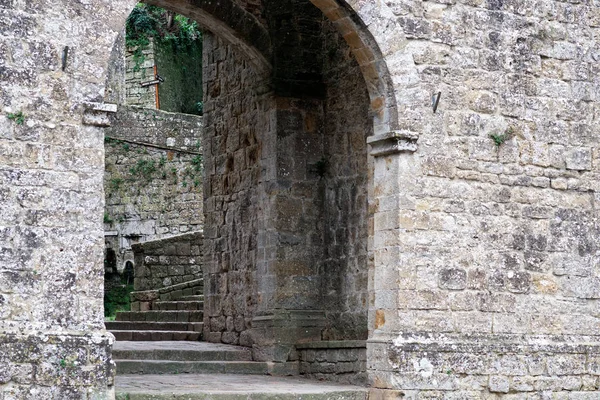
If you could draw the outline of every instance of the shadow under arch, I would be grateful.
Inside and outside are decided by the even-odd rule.
[[[320,22],[326,17],[332,24],[348,45],[359,68],[355,68],[358,83],[363,76],[366,91],[363,87],[364,120],[366,124],[372,124],[374,135],[386,133],[397,129],[398,122],[397,107],[391,78],[384,58],[378,44],[366,25],[354,10],[349,7],[343,0],[311,0],[305,3],[308,8],[315,6],[314,12]],[[159,6],[195,20],[219,37],[233,46],[256,67],[256,72],[261,76],[270,76],[272,72],[273,48],[267,27],[258,19],[238,5],[234,0],[144,0],[147,4]],[[361,142],[369,135],[366,128]],[[372,118],[366,118],[368,108]],[[367,154],[367,147],[362,149]]]
[[[310,0],[334,25],[349,46],[362,72],[370,98],[375,134],[385,133],[398,129],[398,110],[391,77],[383,55],[375,39],[363,21],[345,0]],[[238,48],[258,70],[263,75],[270,75],[272,68],[271,59],[273,50],[268,30],[255,16],[241,7],[233,0],[144,0],[148,4],[158,6],[186,16],[197,21],[206,28]]]
[[[321,10],[326,17],[332,22],[349,46],[361,70],[366,83],[369,94],[374,121],[374,131],[375,135],[386,133],[398,129],[398,110],[391,76],[383,55],[375,39],[363,21],[345,0],[310,0],[311,3]]]
[[[144,3],[164,8],[192,19],[200,23],[201,25],[239,49],[256,68],[261,75],[268,76],[271,72],[271,43],[268,31],[254,16],[242,8],[232,0],[145,0]]]

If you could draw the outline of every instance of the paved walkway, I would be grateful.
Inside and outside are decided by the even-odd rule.
[[[361,387],[313,381],[299,378],[245,375],[209,374],[211,375],[121,375],[116,377],[117,399],[193,399],[296,399],[363,400],[367,399],[367,389]]]

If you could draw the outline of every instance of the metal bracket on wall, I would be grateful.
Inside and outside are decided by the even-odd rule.
[[[433,113],[435,114],[437,111],[441,97],[442,94],[441,91],[432,96],[432,101]]]
[[[159,84],[164,82],[164,77],[163,79],[160,75],[156,74],[155,77],[155,79],[151,81],[141,82],[140,85],[142,87],[146,87],[154,85],[159,85]]]

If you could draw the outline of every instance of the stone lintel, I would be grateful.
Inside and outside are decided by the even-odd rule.
[[[371,136],[367,138],[367,142],[371,147],[371,155],[377,157],[406,152],[411,153],[417,151],[418,147],[417,142],[419,137],[416,133],[404,130],[393,131],[382,134]]]
[[[111,125],[109,115],[117,112],[117,104],[106,103],[87,102],[82,104],[84,109],[83,114],[83,119],[82,121],[84,125],[88,125],[102,127],[107,127]]]

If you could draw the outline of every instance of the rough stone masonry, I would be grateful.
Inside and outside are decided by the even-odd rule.
[[[387,1],[301,0],[154,0],[150,2],[196,19],[213,35],[205,49],[205,222],[206,336],[211,340],[251,345],[256,359],[297,363],[296,342],[367,338],[367,367],[372,398],[458,399],[592,399],[598,396],[600,371],[598,310],[600,295],[598,199],[599,183],[599,48],[600,6],[595,0],[393,0]],[[110,399],[114,372],[110,359],[111,338],[104,329],[102,318],[103,178],[103,129],[116,107],[103,101],[108,61],[115,40],[135,0],[0,0],[0,399]]]

